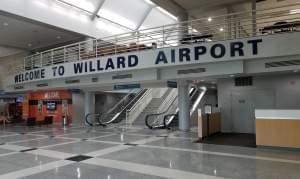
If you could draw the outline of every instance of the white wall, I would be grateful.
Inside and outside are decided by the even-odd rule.
[[[241,132],[237,130],[244,128],[241,125],[245,124],[246,121],[236,121],[239,120],[245,120],[249,117],[254,118],[254,111],[251,111],[251,114],[248,114],[249,111],[243,109],[236,109],[240,106],[234,105],[234,101],[239,100],[237,97],[241,97],[242,101],[241,101],[241,105],[243,105],[249,101],[251,101],[249,105],[253,108],[264,108],[287,109],[300,109],[300,74],[292,74],[288,75],[270,75],[263,77],[253,77],[253,86],[245,87],[234,87],[234,78],[226,79],[222,79],[218,80],[218,103],[221,108],[222,116],[222,132]],[[238,120],[236,116],[240,116]]]

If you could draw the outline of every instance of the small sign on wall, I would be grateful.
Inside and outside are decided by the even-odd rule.
[[[206,104],[204,108],[205,112],[205,114],[211,114],[212,112],[212,105],[208,104]]]

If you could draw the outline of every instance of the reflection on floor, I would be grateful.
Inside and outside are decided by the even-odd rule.
[[[201,142],[202,143],[210,144],[225,145],[235,146],[248,147],[256,147],[255,136],[254,134],[236,133],[218,133],[216,134],[215,134],[203,139]]]
[[[152,131],[144,128],[143,126],[127,127],[110,127],[106,128],[98,127],[91,128],[83,126],[73,126],[65,129],[55,126],[29,128],[22,126],[9,126],[0,130],[0,179],[7,179],[19,178],[34,179],[46,178],[53,179],[71,179],[75,178],[92,179],[100,178],[111,179],[119,178],[124,179],[180,178],[189,179],[250,178],[248,179],[259,178],[299,178],[300,174],[300,151],[291,151],[233,146],[198,143],[193,143],[197,139],[197,135],[194,131],[185,133],[177,131],[159,130]]]

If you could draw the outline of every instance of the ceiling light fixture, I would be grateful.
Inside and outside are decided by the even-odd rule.
[[[8,26],[9,25],[6,21],[5,23],[4,21],[3,26]]]
[[[161,7],[157,6],[159,7],[156,7],[158,10],[167,15],[173,19],[177,21],[178,21],[178,18],[166,10]]]
[[[218,30],[222,32],[224,31],[224,28],[222,27]]]
[[[235,77],[235,75],[231,75],[228,77],[232,77],[230,78]]]
[[[30,47],[33,45],[30,43],[28,43],[27,46]]]
[[[58,36],[55,38],[60,39],[61,39],[61,36]]]
[[[292,72],[297,73],[299,72],[299,70],[295,70]]]
[[[294,10],[290,10],[289,13],[290,14],[296,14],[300,13],[300,9],[292,9]]]
[[[207,22],[209,22],[213,21],[212,20],[211,16],[210,18],[209,16],[207,20],[209,21]]]

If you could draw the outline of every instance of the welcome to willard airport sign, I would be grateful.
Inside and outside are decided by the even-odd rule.
[[[300,54],[299,44],[300,40],[300,33],[281,34],[244,39],[232,40],[188,45],[171,48],[165,48],[152,50],[148,50],[117,55],[104,57],[100,57],[96,59],[82,60],[75,62],[60,64],[28,71],[9,77],[10,84],[19,84],[43,80],[47,80],[59,78],[73,77],[82,75],[97,74],[108,72],[124,71],[126,70],[169,67],[169,66],[195,64],[235,60],[242,60],[258,58],[264,58],[288,55]]]

